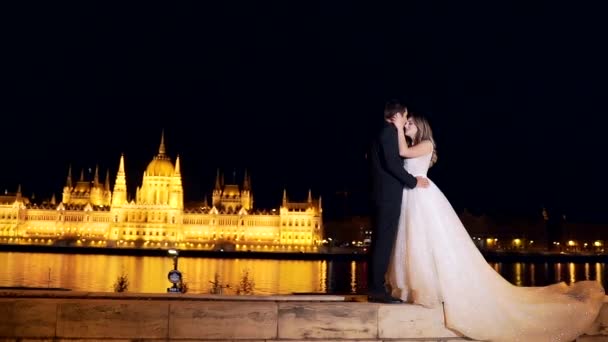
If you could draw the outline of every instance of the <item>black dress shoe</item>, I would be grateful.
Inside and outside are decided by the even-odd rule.
[[[382,303],[389,304],[393,304],[404,303],[401,299],[386,295],[382,296],[369,295],[368,298],[368,302]]]

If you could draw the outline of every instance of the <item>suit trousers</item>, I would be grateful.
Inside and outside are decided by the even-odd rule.
[[[385,286],[385,275],[388,270],[390,259],[397,234],[401,208],[401,197],[391,200],[372,203],[372,236],[370,250],[370,254],[368,276],[368,291],[370,295],[382,295],[387,294],[387,290]]]

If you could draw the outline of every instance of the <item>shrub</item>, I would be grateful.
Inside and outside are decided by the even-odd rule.
[[[127,275],[123,273],[119,276],[117,278],[113,286],[114,288],[114,292],[125,292],[128,290],[129,282]]]

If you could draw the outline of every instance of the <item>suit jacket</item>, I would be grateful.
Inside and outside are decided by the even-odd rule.
[[[417,182],[416,178],[406,171],[403,166],[403,160],[399,154],[397,129],[392,123],[385,122],[377,137],[372,143],[370,154],[370,162],[371,188],[372,200],[379,203],[390,201],[400,200],[402,196],[404,187],[413,188],[416,186]]]

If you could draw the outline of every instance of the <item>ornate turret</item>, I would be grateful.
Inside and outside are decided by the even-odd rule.
[[[176,158],[175,170],[171,180],[170,187],[169,205],[173,208],[183,209],[183,190],[180,169],[180,160],[179,155]]]
[[[283,193],[282,206],[285,207],[287,206],[287,193],[285,188],[283,191]]]
[[[95,187],[98,187],[100,185],[99,178],[99,167],[100,166],[96,165],[94,176],[93,183]]]
[[[253,209],[253,197],[251,191],[251,179],[246,170],[245,171],[242,186],[239,186],[236,180],[236,169],[233,173],[233,182],[224,185],[224,181],[223,172],[222,174],[218,168],[215,183],[212,195],[212,206],[225,210],[235,212],[241,209],[248,210]]]
[[[219,205],[221,201],[222,188],[220,170],[218,167],[216,174],[216,176],[214,188],[212,194],[212,206],[219,206]]]
[[[180,159],[179,155],[177,155],[176,160],[175,168],[174,173],[174,175],[181,175],[180,166]]]
[[[16,196],[16,200],[17,202],[21,202],[22,201],[22,197],[21,184],[19,184],[17,189]]]
[[[110,173],[109,168],[106,173],[106,175],[104,185],[104,190],[109,192],[111,190],[110,187]]]
[[[159,148],[159,156],[164,155],[166,154],[166,150],[164,140],[164,128],[161,132],[161,140]]]
[[[99,168],[97,164],[95,170],[95,171],[92,183],[92,187],[90,190],[89,202],[93,205],[102,205],[103,203],[103,189],[99,181]]]
[[[13,207],[30,204],[30,199],[22,195],[21,186],[19,183],[16,192],[8,192],[8,189],[5,189],[3,194],[0,194],[0,204],[12,204]],[[1,231],[0,234],[1,236]]]
[[[247,171],[247,169],[245,169],[244,174],[243,186],[243,190],[247,190],[247,191],[251,190],[250,185],[250,180]]]
[[[251,190],[251,180],[249,175],[248,174],[247,169],[245,169],[244,172],[243,185],[241,193],[241,199],[242,207],[248,210],[253,208],[253,198]]]
[[[121,154],[119,165],[119,168],[117,173],[116,180],[112,197],[112,207],[120,207],[127,203],[127,196],[126,177],[124,159],[124,154]]]
[[[80,177],[71,191],[70,199],[68,203],[73,204],[80,205],[84,205],[89,203],[91,195],[91,188],[92,182],[85,180],[84,172],[84,168],[81,170]]]
[[[312,212],[317,212],[320,208],[320,204],[321,196],[317,202],[317,200],[313,199],[312,195],[312,191],[313,190],[309,189],[306,201],[298,202],[290,201],[287,196],[287,192],[284,188],[281,209],[286,212],[293,211],[299,212],[303,211]]]
[[[103,191],[103,203],[108,206],[111,205],[112,191],[111,193],[110,182],[110,175],[109,168],[106,172],[106,174]]]
[[[301,202],[288,201],[286,189],[284,188],[282,204],[279,209],[280,219],[279,219],[281,227],[287,227],[286,229],[282,229],[279,236],[280,243],[303,245],[314,245],[321,241],[323,236],[322,219],[320,209],[320,196],[318,201],[312,198],[312,192],[309,188],[307,199]]]
[[[66,179],[66,183],[63,190],[62,201],[62,203],[69,203],[71,198],[71,193],[73,189],[72,176],[72,169],[71,165],[69,165],[68,170],[68,174]]]
[[[220,170],[218,167],[215,181],[215,185],[214,190],[221,190],[220,175]]]
[[[69,165],[67,178],[66,181],[66,185],[64,186],[71,188],[72,186],[71,165]]]
[[[93,206],[101,206],[110,205],[111,192],[108,186],[105,190],[99,180],[99,165],[96,165],[93,179],[85,179],[84,169],[81,169],[80,177],[78,181],[73,184],[72,179],[72,168],[70,164],[68,171],[68,175],[66,180],[66,184],[63,189],[62,200],[62,204],[83,205],[89,204]]]

